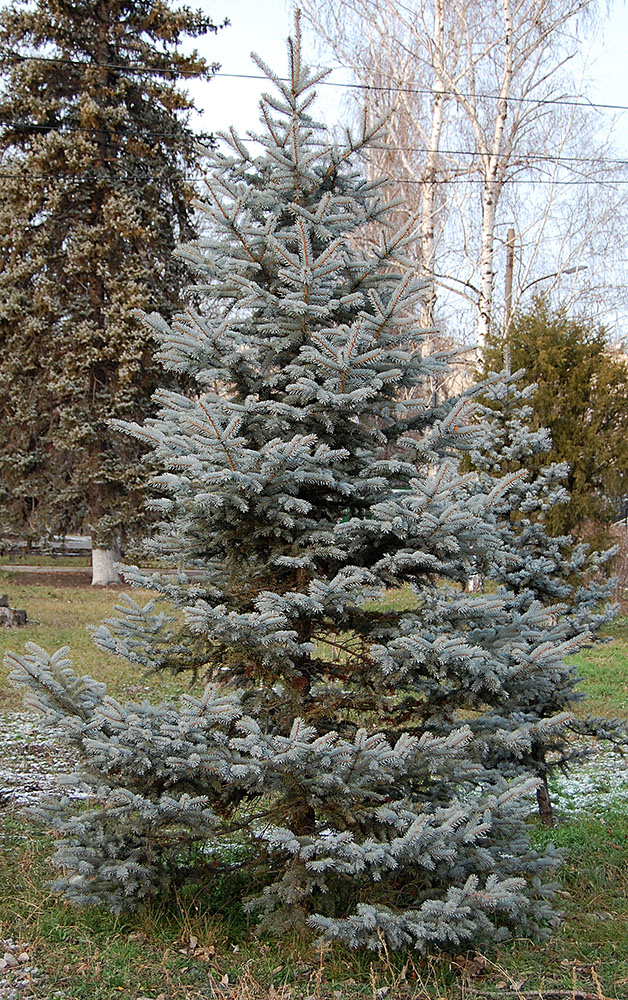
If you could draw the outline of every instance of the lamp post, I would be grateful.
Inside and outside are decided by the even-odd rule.
[[[566,274],[573,274],[588,269],[588,265],[578,265],[563,269],[562,269],[540,277],[530,282],[521,290],[520,294],[521,294],[537,283],[544,280]]]
[[[512,295],[514,264],[515,234],[514,228],[509,228],[507,233],[506,250],[505,295],[504,326],[504,366],[507,372],[510,372],[510,349],[507,339],[512,310]],[[565,274],[573,274],[588,269],[588,265],[576,265],[571,267],[558,270],[535,279],[518,291],[520,295],[539,282]]]

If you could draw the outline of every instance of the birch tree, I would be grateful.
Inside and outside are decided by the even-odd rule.
[[[473,309],[477,344],[481,348],[496,317],[495,275],[502,246],[501,232],[514,223],[524,247],[522,286],[549,268],[554,279],[583,270],[587,250],[577,218],[585,215],[588,238],[606,228],[610,218],[618,219],[619,188],[602,202],[585,188],[563,187],[565,181],[599,180],[602,156],[590,152],[601,147],[588,111],[574,102],[570,64],[578,44],[578,34],[595,15],[594,0],[449,0],[412,0],[404,5],[391,0],[340,0],[334,3],[303,0],[308,18],[342,65],[349,66],[365,89],[359,98],[378,113],[392,111],[387,147],[369,169],[386,170],[394,179],[407,213],[418,215],[422,248],[417,249],[417,265],[432,278],[435,290],[429,305],[428,321],[436,316],[436,291],[440,289],[438,313],[441,321],[455,300],[465,299]],[[564,194],[578,192],[578,213]],[[548,253],[548,234],[553,244]]]
[[[371,176],[385,175],[394,178],[397,221],[402,224],[412,216],[419,218],[420,239],[413,247],[417,268],[433,278],[445,220],[441,185],[456,167],[442,155],[441,144],[448,99],[442,69],[444,59],[451,65],[458,61],[460,48],[443,0],[406,12],[386,0],[376,9],[370,0],[343,0],[338,4],[321,4],[306,2],[303,6],[305,13],[342,63],[351,66],[359,80],[369,88],[364,102],[372,117],[388,118],[387,141],[369,150],[368,167]],[[422,324],[428,328],[434,324],[436,297],[433,285],[423,304]],[[425,40],[424,50],[414,52],[411,41],[416,34]]]

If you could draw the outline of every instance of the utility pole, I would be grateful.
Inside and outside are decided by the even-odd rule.
[[[508,337],[512,307],[512,294],[514,263],[515,233],[514,228],[509,228],[507,233],[506,252],[505,293],[504,330],[504,367],[509,374],[510,372],[511,363],[510,356],[510,347],[508,341]]]

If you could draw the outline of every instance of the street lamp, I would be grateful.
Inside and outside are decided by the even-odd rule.
[[[515,228],[509,228],[507,236],[507,250],[505,286],[504,336],[508,331],[512,309],[512,290],[514,263]],[[535,279],[522,288],[518,293],[521,295],[536,284],[542,281],[564,274],[573,274],[588,269],[588,265],[578,265],[558,270]]]
[[[514,264],[515,231],[512,227],[508,229],[506,247],[507,252],[505,282],[504,342],[504,367],[510,373],[510,349],[507,338],[512,310],[512,291]],[[536,284],[563,274],[573,274],[588,269],[588,265],[576,265],[571,267],[558,270],[535,279],[522,288],[518,293],[521,295]]]
[[[562,269],[557,271],[540,277],[530,282],[520,290],[520,294],[521,294],[537,283],[546,280],[546,279],[556,277],[565,274],[571,274],[588,269],[588,265],[579,265],[564,269]]]

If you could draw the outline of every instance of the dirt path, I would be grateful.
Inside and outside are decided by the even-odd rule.
[[[0,571],[12,572],[31,575],[54,574],[70,575],[74,574],[86,576],[90,576],[92,571],[90,566],[58,566],[53,564],[43,565],[10,564],[0,566]]]
[[[55,587],[79,587],[83,588],[90,585],[92,571],[90,566],[70,566],[9,564],[0,566],[0,573],[9,572],[15,575],[15,582],[22,585],[35,584]],[[177,571],[172,569],[151,567],[142,569],[147,575],[155,573],[165,576],[175,576]],[[185,574],[190,578],[200,578],[203,574],[201,570],[187,569]],[[107,589],[128,589],[128,583],[123,583],[107,585]]]

